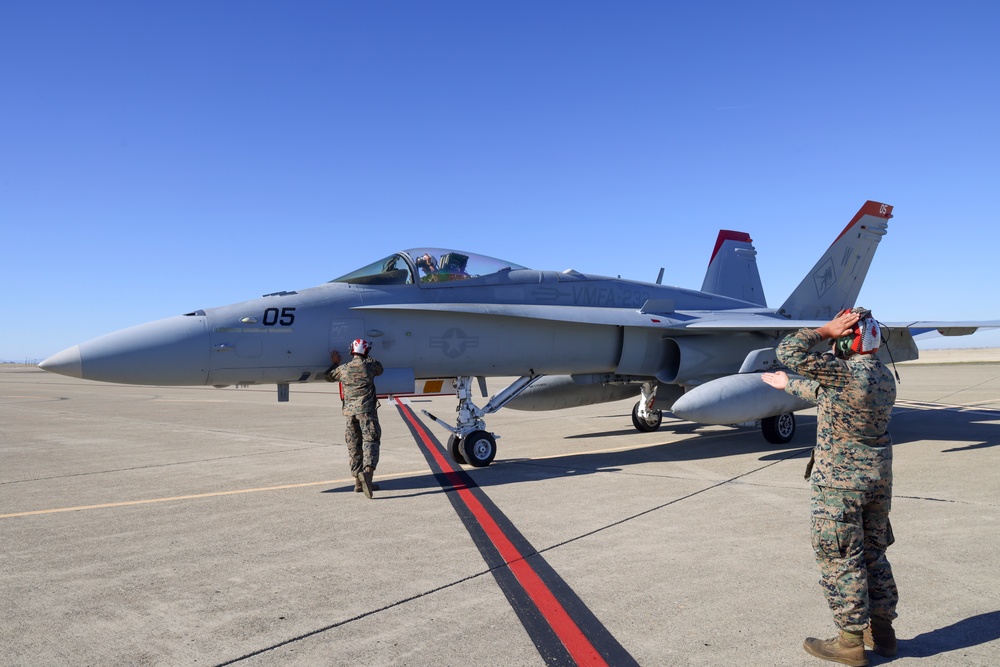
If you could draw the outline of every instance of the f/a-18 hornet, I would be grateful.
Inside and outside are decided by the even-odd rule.
[[[893,207],[868,200],[779,309],[767,308],[751,239],[746,233],[721,230],[700,292],[661,284],[662,275],[652,283],[563,271],[534,270],[506,261],[455,250],[423,248],[397,252],[325,284],[297,291],[284,291],[228,306],[199,310],[111,333],[59,352],[39,364],[45,370],[87,380],[144,385],[277,385],[279,402],[288,400],[290,384],[323,380],[331,349],[347,350],[353,338],[369,339],[386,372],[376,380],[380,395],[439,393],[444,385],[459,398],[455,426],[428,415],[451,432],[448,448],[455,461],[486,467],[496,456],[496,435],[487,431],[484,416],[502,408],[544,410],[638,397],[631,419],[640,432],[658,429],[665,409],[682,419],[709,424],[760,422],[764,437],[775,443],[789,442],[795,431],[794,411],[809,407],[788,393],[775,391],[760,380],[758,373],[779,368],[773,349],[790,330],[820,326],[843,309],[854,305],[878,244],[886,232]],[[1000,321],[884,323],[881,352],[898,362],[918,358],[913,335],[935,329],[945,335],[968,335],[980,327],[1000,327]],[[484,398],[488,375],[518,378],[480,407],[473,402],[473,378],[477,378]]]

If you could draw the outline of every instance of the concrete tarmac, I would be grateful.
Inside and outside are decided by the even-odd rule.
[[[813,412],[799,413],[797,438],[785,446],[769,445],[755,428],[698,426],[666,417],[659,432],[639,434],[630,423],[631,401],[539,413],[502,410],[488,418],[489,429],[500,435],[498,460],[485,469],[464,468],[466,477],[433,468],[448,433],[419,413],[423,408],[451,421],[455,398],[403,399],[423,426],[413,428],[396,405],[384,400],[380,413],[384,437],[374,500],[353,492],[335,385],[293,385],[290,403],[277,403],[274,387],[238,389],[140,387],[89,383],[30,369],[4,367],[0,378],[0,665],[358,665],[467,666],[572,664],[545,627],[547,591],[578,620],[582,637],[602,649],[606,664],[767,666],[824,664],[801,649],[805,636],[831,637],[836,632],[819,587],[809,539],[809,487],[802,474],[816,430]],[[897,542],[889,551],[900,592],[897,658],[869,655],[872,664],[984,666],[1000,664],[1000,363],[900,365],[899,399],[891,427],[896,445],[892,522]],[[515,552],[483,548],[483,538],[501,531]],[[420,428],[436,438],[437,456],[421,443]],[[496,562],[497,553],[520,553],[520,559]],[[524,566],[532,566],[540,581],[525,579]]]

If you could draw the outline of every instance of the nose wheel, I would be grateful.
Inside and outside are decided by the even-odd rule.
[[[497,451],[496,441],[493,435],[485,431],[477,430],[463,438],[459,447],[464,457],[466,463],[474,467],[484,467],[489,465],[495,458]]]
[[[496,436],[484,430],[486,426],[483,416],[497,411],[539,379],[542,375],[530,375],[520,377],[509,386],[491,399],[484,408],[478,408],[471,400],[471,377],[456,377],[456,393],[459,399],[457,424],[453,427],[427,411],[421,412],[451,432],[447,446],[449,454],[458,465],[468,464],[474,467],[486,467],[493,461],[497,453]],[[482,382],[482,390],[485,396],[485,381]]]
[[[474,467],[484,467],[489,465],[495,458],[497,451],[496,439],[492,434],[481,430],[475,430],[463,439],[453,434],[448,439],[448,451],[454,462],[460,465],[470,465]]]
[[[465,465],[467,462],[462,451],[462,439],[456,435],[452,434],[449,437],[447,445],[448,452],[454,462],[460,465]]]

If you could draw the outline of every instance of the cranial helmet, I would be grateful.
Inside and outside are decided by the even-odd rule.
[[[354,339],[351,345],[351,353],[366,356],[371,348],[371,343],[363,339]]]
[[[857,354],[871,354],[876,352],[881,342],[881,332],[877,321],[871,316],[871,312],[866,308],[856,307],[849,311],[859,315],[860,319],[849,333],[836,339],[834,343],[834,351],[836,356],[845,359]]]

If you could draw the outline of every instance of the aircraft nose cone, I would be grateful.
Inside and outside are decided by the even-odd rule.
[[[49,357],[38,366],[45,370],[81,379],[130,384],[163,385],[204,385],[208,379],[210,343],[206,316],[176,316],[111,333],[80,344]]]
[[[44,370],[76,378],[82,378],[82,366],[80,350],[80,346],[74,346],[48,357],[37,366]]]

